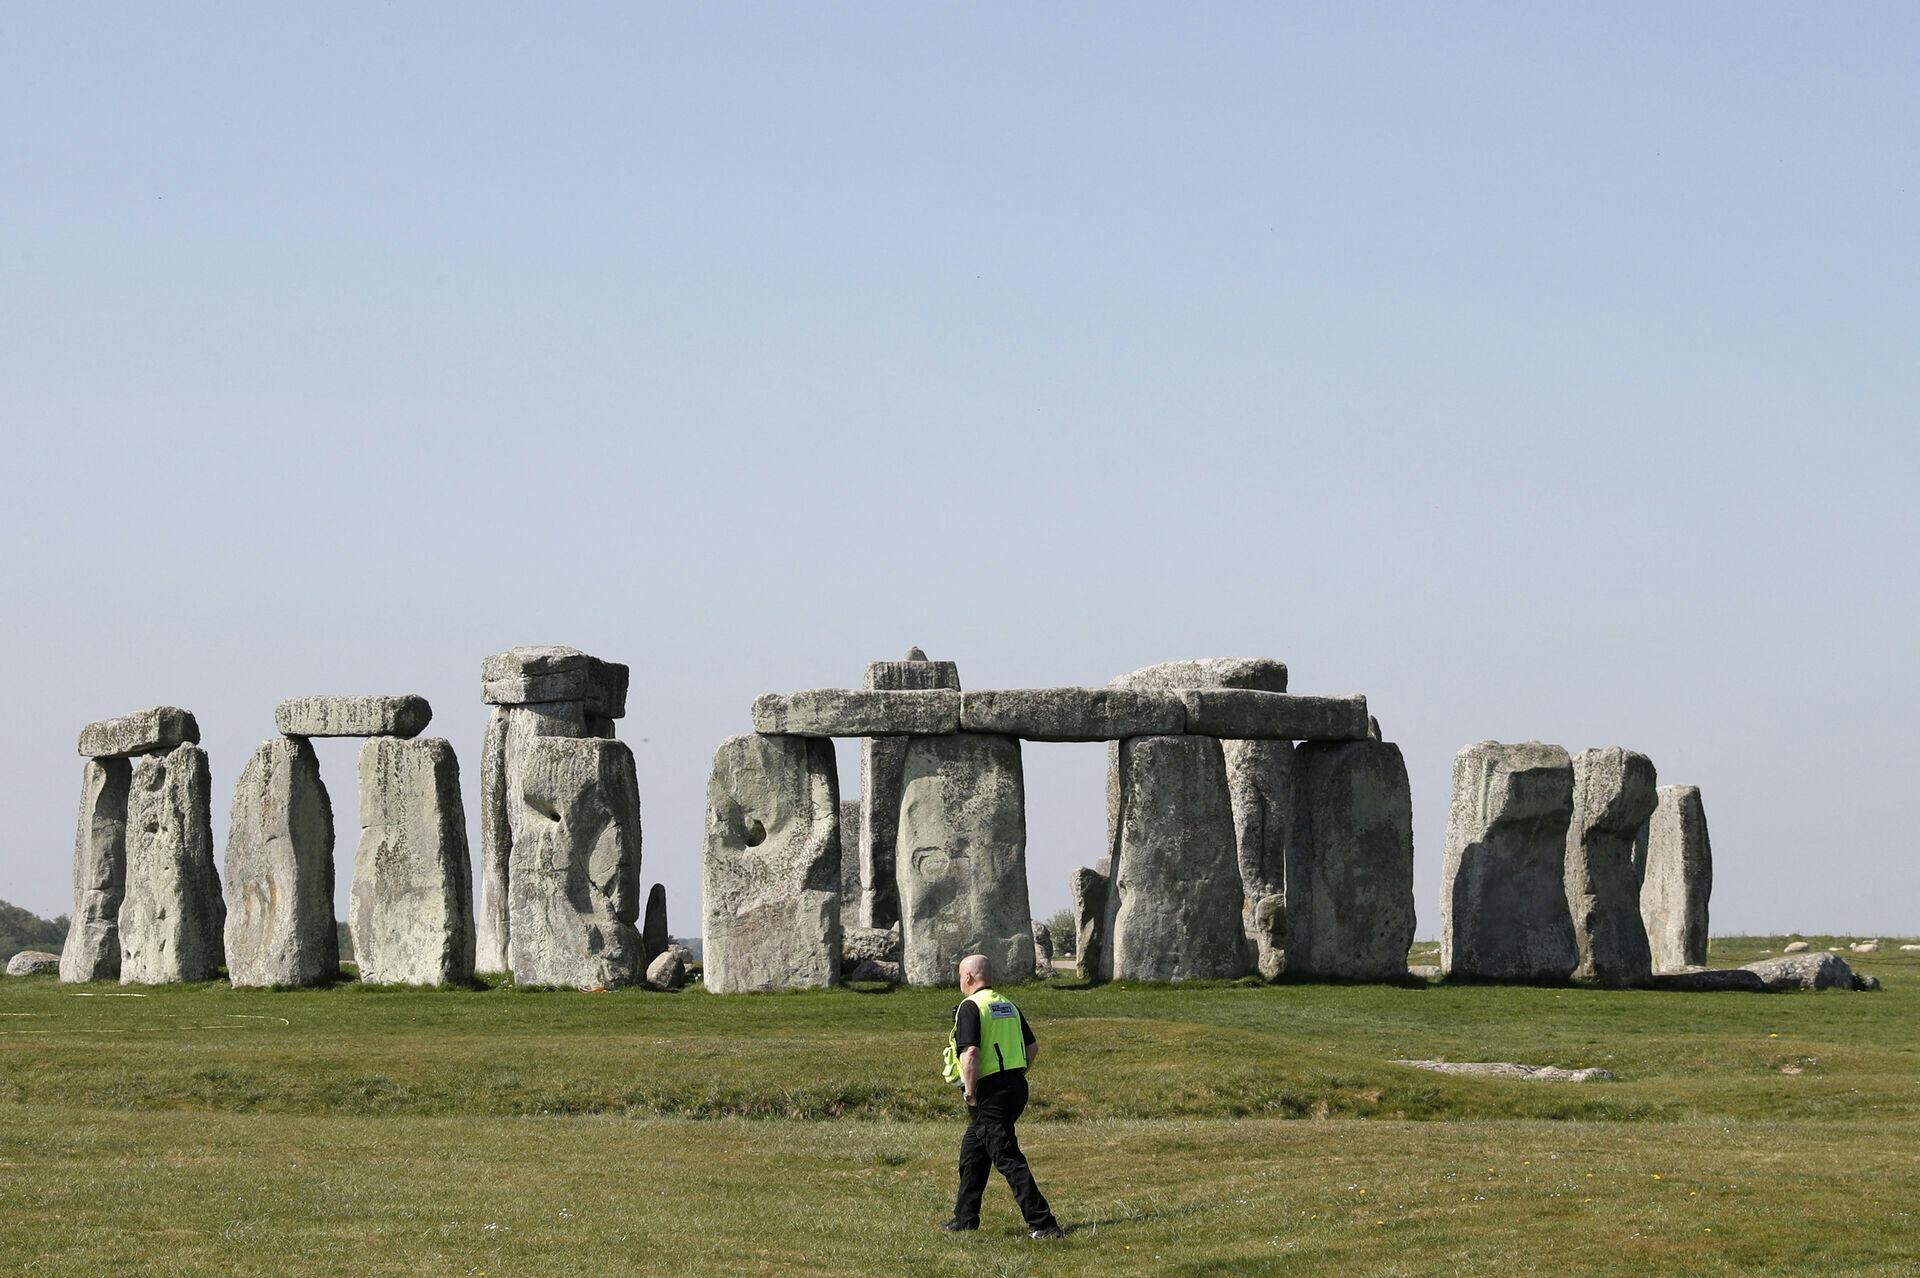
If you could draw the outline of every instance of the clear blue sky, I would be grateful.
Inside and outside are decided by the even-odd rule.
[[[568,642],[631,664],[648,879],[667,882],[676,932],[694,932],[707,765],[759,691],[857,682],[865,663],[921,644],[975,687],[1092,683],[1164,658],[1277,655],[1300,691],[1365,692],[1413,774],[1422,935],[1433,934],[1451,755],[1482,737],[1641,748],[1667,781],[1703,784],[1717,857],[1716,928],[1920,932],[1914,813],[1920,367],[1920,9],[1910,5],[457,6],[0,6],[0,631],[11,665],[0,757],[0,895],[49,914],[66,908],[82,723],[161,701],[197,711],[212,755],[221,839],[234,777],[285,695],[420,690],[463,758],[469,817],[477,816],[480,657],[515,643]],[[1038,745],[1027,751],[1034,909],[1064,905],[1066,872],[1102,850],[1102,749]],[[338,812],[342,894],[356,836],[352,745],[323,753]]]

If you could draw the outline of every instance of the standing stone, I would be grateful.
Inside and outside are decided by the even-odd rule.
[[[1565,749],[1537,742],[1507,744],[1485,741],[1462,749],[1455,758],[1443,873],[1441,967],[1444,975],[1518,981],[1560,981],[1571,975],[1578,958],[1566,895],[1564,869],[1568,829],[1573,810],[1574,768]]]
[[[1644,755],[1617,747],[1587,749],[1571,759],[1574,772],[1574,807],[1566,841],[1565,890],[1574,930],[1578,959],[1572,978],[1583,983],[1617,986],[1644,984],[1652,974],[1650,949],[1640,910],[1641,883],[1635,855],[1635,844],[1658,804],[1655,765]]]
[[[840,800],[840,879],[839,900],[843,929],[858,926],[864,897],[859,850],[862,804],[861,799],[844,799]]]
[[[645,971],[656,957],[666,952],[671,942],[667,912],[666,892],[664,884],[657,883],[652,886],[646,902],[641,931],[641,966]]]
[[[1712,882],[1711,848],[1700,788],[1677,785],[1658,788],[1658,806],[1644,831],[1637,856],[1643,871],[1640,908],[1655,972],[1706,965],[1708,943],[1708,905]]]
[[[986,734],[910,738],[903,766],[895,863],[904,947],[904,967],[908,984],[931,986],[955,985],[959,959],[974,953],[986,955],[994,984],[1015,984],[1032,978],[1035,959],[1027,879],[1024,783],[1020,744],[1015,738]]]
[[[731,736],[717,750],[708,789],[704,862],[704,979],[709,992],[725,994],[838,985],[843,933],[839,911],[840,849],[838,782],[833,744],[826,739],[757,735]]]
[[[1075,955],[1080,975],[1087,980],[1096,979],[1101,972],[1105,946],[1106,904],[1108,881],[1105,867],[1110,863],[1103,857],[1098,868],[1076,867],[1071,873],[1069,882],[1072,912],[1075,920]]]
[[[1295,752],[1291,740],[1222,740],[1221,744],[1242,880],[1244,929],[1253,948],[1258,972],[1271,980],[1283,969],[1285,868],[1288,842],[1292,835]],[[1161,663],[1118,677],[1109,685],[1177,693],[1196,689],[1233,688],[1276,693],[1287,692],[1288,671],[1284,663],[1268,658],[1212,658]],[[1117,819],[1119,745],[1109,746],[1108,829],[1111,848]],[[1083,958],[1081,971],[1092,973]]]
[[[640,980],[642,941],[637,928],[642,847],[641,809],[634,759],[627,745],[609,738],[542,736],[529,739],[517,763],[509,888],[509,961],[516,985],[614,989]]]
[[[119,916],[122,983],[157,984],[214,979],[223,963],[224,906],[215,861],[210,815],[211,779],[206,753],[194,744],[181,744],[168,753],[143,757],[133,769],[129,793],[125,893]]]
[[[886,928],[900,920],[895,859],[902,777],[908,739],[901,737],[863,738],[861,746],[862,807],[859,841],[860,873],[864,894],[859,920],[864,926]],[[956,662],[929,661],[914,647],[905,660],[870,663],[865,672],[865,688],[878,691],[905,691],[961,688]]]
[[[541,737],[612,738],[612,718],[592,714],[587,703],[579,700],[494,706],[483,743],[481,790],[482,869],[477,930],[476,969],[493,974],[510,970],[509,867],[512,859],[513,817],[522,761],[529,741]]]
[[[1031,923],[1031,929],[1034,940],[1034,955],[1035,975],[1036,979],[1050,979],[1055,975],[1053,941],[1050,925],[1042,921],[1034,919]]]
[[[1166,981],[1239,977],[1249,969],[1242,911],[1244,898],[1222,752],[1216,739],[1181,735],[1132,738],[1121,743],[1113,869],[1107,903],[1109,952],[1103,956],[1102,975],[1111,979]]]
[[[339,974],[338,936],[334,916],[334,825],[330,802],[313,748],[306,739],[282,737],[263,742],[252,755],[236,785],[231,811],[225,864],[226,914],[224,933],[229,979],[234,986],[314,986]]]
[[[1305,742],[1296,748],[1299,785],[1286,875],[1285,922],[1285,967],[1289,973],[1366,980],[1395,980],[1407,977],[1407,954],[1414,936],[1412,801],[1401,749],[1395,744],[1368,740],[1343,743]]]
[[[60,960],[60,980],[70,983],[119,978],[121,963],[119,916],[125,894],[127,818],[132,765],[126,758],[89,759],[83,766],[83,785],[73,863],[74,904],[68,934]]]
[[[470,982],[474,971],[475,939],[471,899],[471,872],[457,759],[446,739],[375,737],[363,744],[358,757],[360,832],[351,890],[352,941],[361,981],[372,984],[455,985]]]

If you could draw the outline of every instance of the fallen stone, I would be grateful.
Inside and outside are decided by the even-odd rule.
[[[624,743],[607,738],[542,736],[528,738],[518,762],[509,874],[509,957],[515,985],[614,990],[640,980],[642,941],[637,927],[642,846],[641,806],[633,754]]]
[[[83,786],[72,870],[74,905],[60,963],[61,981],[72,982],[118,979],[120,971],[119,915],[125,894],[127,817],[132,765],[127,758],[88,759],[83,766]]]
[[[171,706],[158,706],[127,715],[88,724],[80,733],[77,749],[82,756],[104,759],[171,751],[180,745],[197,743],[201,737],[197,721],[190,712]]]
[[[275,710],[276,729],[284,735],[302,737],[371,737],[375,736],[416,737],[427,727],[433,717],[429,702],[417,694],[394,695],[324,695],[293,698],[282,701]]]
[[[1284,662],[1267,658],[1204,658],[1161,663],[1140,669],[1112,680],[1109,686],[1170,691],[1221,688],[1245,689],[1277,693],[1286,693],[1288,673]]]
[[[1818,990],[1833,988],[1853,990],[1855,983],[1853,971],[1843,958],[1829,952],[1814,952],[1776,958],[1745,965],[1744,970],[1758,974],[1767,989],[1772,991],[1797,989]]]
[[[1443,974],[1439,965],[1421,964],[1415,964],[1408,967],[1408,975],[1413,978],[1431,981],[1441,980]]]
[[[1854,990],[1859,991],[1879,991],[1882,987],[1878,977],[1856,973],[1854,977]]]
[[[1404,979],[1414,929],[1412,802],[1408,777],[1398,745],[1365,739],[1351,742],[1305,742],[1296,748],[1298,789],[1285,878],[1284,963],[1289,974],[1365,980]]]
[[[857,920],[866,926],[889,927],[900,921],[895,857],[900,809],[900,789],[906,751],[906,737],[863,738],[861,745],[862,810],[857,842],[863,897]],[[875,691],[960,690],[956,663],[949,661],[926,661],[917,647],[910,650],[907,661],[870,663],[865,670],[865,688]]]
[[[7,977],[21,977],[45,974],[58,974],[62,956],[50,952],[25,950],[15,953],[8,961],[5,969]]]
[[[214,979],[223,964],[224,905],[215,861],[210,816],[211,784],[207,756],[197,745],[181,744],[168,753],[143,756],[133,769],[129,792],[125,891],[118,922],[121,951],[120,981],[124,984],[157,984]]]
[[[962,731],[1000,734],[1034,741],[1071,742],[1115,740],[1133,736],[1181,733],[1185,723],[1185,707],[1176,694],[1128,689],[1061,687],[1052,688],[967,691],[962,696],[960,727]]]
[[[1365,696],[1305,696],[1238,689],[1198,689],[1181,693],[1186,712],[1186,729],[1189,734],[1238,739],[1300,740],[1365,740],[1368,718]]]
[[[476,971],[500,973],[510,970],[510,871],[513,836],[513,814],[527,742],[539,737],[612,738],[612,719],[591,715],[583,701],[566,701],[496,706],[490,716],[483,747],[481,785],[481,824],[482,838],[480,901],[476,922]]]
[[[868,958],[860,961],[847,975],[845,979],[850,982],[883,982],[890,985],[903,985],[907,982],[903,965],[896,961]]]
[[[764,735],[790,735],[816,738],[839,737],[871,737],[950,734],[958,732],[961,701],[959,690],[889,691],[839,689],[818,689],[786,694],[767,694],[755,699],[752,712],[754,731]]]
[[[1571,978],[1582,983],[1618,987],[1643,985],[1652,973],[1651,953],[1640,909],[1641,881],[1636,867],[1635,844],[1657,806],[1657,780],[1654,765],[1645,755],[1617,747],[1587,749],[1571,758],[1574,771],[1574,809],[1569,824],[1564,865],[1564,885],[1575,936],[1577,962]]]
[[[867,959],[898,962],[903,956],[903,943],[898,924],[891,928],[880,929],[857,926],[843,927],[842,956],[843,966],[856,965]]]
[[[224,941],[229,979],[234,987],[312,986],[339,976],[340,960],[334,910],[334,824],[330,800],[313,746],[301,737],[280,737],[260,744],[237,781],[230,814],[225,864],[226,911]]]
[[[1683,970],[1655,972],[1645,984],[1652,989],[1697,992],[1740,991],[1753,992],[1765,992],[1768,987],[1760,975],[1745,968],[1725,969],[1710,969],[1696,965]]]
[[[839,982],[842,933],[839,911],[840,851],[838,782],[834,750],[829,741],[793,736],[745,735],[728,738],[717,750],[708,789],[704,863],[704,978],[708,991],[719,994],[833,986]]]
[[[667,915],[666,892],[664,885],[657,883],[650,889],[644,910],[641,932],[641,961],[650,967],[655,959],[666,952],[671,943]]]
[[[1808,942],[1802,940],[1792,942],[1783,947],[1783,952],[1787,954],[1793,954],[1805,952],[1811,947]]]
[[[1570,975],[1579,958],[1565,888],[1566,841],[1573,808],[1573,766],[1563,748],[1535,742],[1514,745],[1486,741],[1461,749],[1454,762],[1442,884],[1441,919],[1441,966],[1449,977],[1528,981],[1562,981]]]
[[[625,716],[630,669],[624,664],[601,660],[575,648],[555,645],[520,646],[482,660],[482,693],[484,702],[497,705],[522,705],[561,702],[581,702],[589,715],[614,720]],[[596,736],[612,736],[609,731],[591,733]]]
[[[1708,941],[1708,906],[1712,883],[1711,850],[1701,793],[1697,786],[1660,786],[1657,807],[1641,833],[1636,851],[1642,882],[1638,901],[1655,971],[1674,971],[1706,964]]]
[[[1902,944],[1899,949],[1903,952],[1913,952],[1920,951],[1920,944]]]
[[[1612,1081],[1614,1076],[1610,1071],[1598,1068],[1572,1069],[1501,1062],[1466,1063],[1414,1060],[1393,1060],[1389,1063],[1436,1072],[1518,1079],[1528,1081],[1552,1081],[1573,1082]]]
[[[645,982],[654,989],[665,991],[677,990],[686,983],[687,975],[686,965],[679,953],[671,949],[664,949],[654,956],[645,970]]]
[[[1874,953],[1879,951],[1880,945],[1879,941],[1854,942],[1848,947],[1853,953]]]
[[[1175,981],[1240,977],[1248,971],[1250,958],[1242,914],[1243,895],[1223,758],[1219,743],[1211,738],[1182,735],[1132,738],[1120,744],[1113,863],[1107,902],[1108,944],[1100,976],[1117,980]]]
[[[1076,964],[1083,976],[1093,979],[1101,972],[1105,947],[1106,903],[1108,880],[1105,874],[1094,868],[1076,867],[1070,874],[1069,885],[1076,932],[1075,945]]]
[[[351,888],[351,931],[360,980],[365,983],[434,986],[468,984],[475,971],[475,933],[472,911],[471,870],[456,754],[445,738],[374,737],[361,746],[358,759],[360,833]]]
[[[983,734],[956,734],[910,739],[904,764],[896,866],[906,975],[910,985],[956,985],[958,960],[975,952],[986,956],[994,985],[1014,985],[1032,978],[1034,954],[1026,865],[1024,778],[1020,744],[1015,738]]]

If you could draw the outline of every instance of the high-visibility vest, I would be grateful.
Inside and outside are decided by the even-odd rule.
[[[1013,1003],[988,988],[978,991],[966,1000],[978,1008],[981,1030],[979,1078],[986,1078],[1003,1070],[1027,1068],[1028,1063],[1020,1013]],[[943,1076],[948,1083],[964,1084],[959,1065],[956,1024],[950,1031],[946,1049]]]

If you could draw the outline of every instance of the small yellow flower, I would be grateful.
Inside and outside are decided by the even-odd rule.
[[[1651,1178],[1655,1180],[1659,1180],[1663,1179],[1661,1174],[1657,1173],[1653,1173]]]

